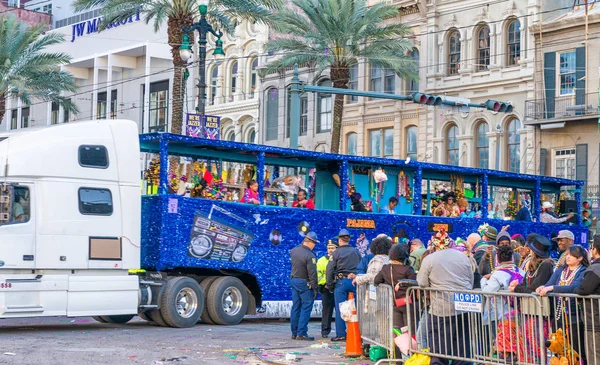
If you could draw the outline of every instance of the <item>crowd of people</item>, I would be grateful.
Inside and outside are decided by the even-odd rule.
[[[445,231],[436,232],[426,245],[417,238],[397,243],[384,234],[377,236],[364,256],[350,244],[351,236],[348,230],[342,229],[336,239],[327,242],[328,253],[317,262],[310,248],[317,242],[315,234],[307,235],[303,244],[295,248],[301,255],[292,254],[292,265],[315,265],[314,280],[293,269],[292,276],[292,289],[296,298],[302,298],[302,291],[311,291],[306,303],[295,299],[292,314],[292,339],[315,340],[305,332],[313,301],[320,292],[323,299],[322,338],[330,336],[333,311],[339,311],[339,304],[347,300],[349,292],[356,292],[357,285],[370,283],[375,285],[386,284],[391,285],[395,293],[394,328],[403,329],[409,322],[406,316],[418,313],[422,317],[410,321],[422,348],[429,346],[432,353],[469,358],[470,326],[465,313],[457,312],[449,295],[431,296],[414,304],[411,313],[407,313],[406,287],[398,283],[403,280],[414,280],[422,289],[446,291],[479,290],[493,299],[487,301],[478,323],[484,328],[483,346],[494,351],[494,355],[509,362],[537,359],[545,348],[529,325],[517,330],[515,317],[518,310],[510,295],[492,296],[497,292],[538,294],[543,297],[555,292],[559,297],[552,297],[549,302],[552,307],[544,327],[544,339],[556,328],[567,328],[570,332],[570,343],[586,365],[588,358],[600,358],[600,331],[592,325],[600,326],[600,300],[586,301],[583,306],[573,297],[562,299],[559,295],[568,293],[582,295],[600,294],[600,234],[594,237],[589,251],[576,243],[573,233],[562,229],[554,239],[561,253],[557,260],[551,259],[552,242],[542,235],[529,234],[526,238],[519,234],[510,235],[508,225],[499,230],[486,224],[466,238],[453,240]],[[334,341],[346,340],[345,323],[340,315],[336,315]],[[449,364],[449,360],[432,356],[431,364]],[[306,278],[298,290],[293,280]],[[596,316],[584,322],[585,314]],[[452,365],[469,363],[453,361]],[[534,317],[525,317],[529,321],[534,321]]]

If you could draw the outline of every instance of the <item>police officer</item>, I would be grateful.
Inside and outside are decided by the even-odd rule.
[[[332,338],[331,341],[344,341],[346,337],[346,325],[340,314],[339,305],[346,300],[350,292],[356,294],[356,290],[351,279],[347,276],[351,274],[356,275],[357,267],[361,260],[361,255],[357,249],[349,245],[351,236],[348,230],[342,229],[337,236],[339,247],[332,254],[326,270],[326,287],[333,290],[336,310],[337,315],[335,319],[336,329],[336,337]]]
[[[316,244],[319,243],[316,233],[311,231],[307,233],[302,244],[297,246],[291,250],[290,255],[292,266],[291,278],[290,282],[292,290],[292,296],[293,304],[290,318],[292,335],[292,339],[301,340],[313,341],[314,337],[308,336],[308,325],[314,301],[318,293],[316,259],[316,255],[312,252]]]
[[[322,314],[321,333],[323,338],[327,338],[331,331],[331,325],[333,317],[333,313],[335,305],[334,296],[330,290],[326,288],[326,269],[331,256],[338,246],[337,242],[333,240],[327,240],[327,253],[317,261],[317,267],[319,291],[321,293],[322,301]]]

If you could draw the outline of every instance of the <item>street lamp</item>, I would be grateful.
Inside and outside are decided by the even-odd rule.
[[[497,124],[496,127],[496,170],[499,171],[500,169],[500,142],[501,128],[500,124]]]
[[[206,85],[206,56],[207,34],[209,33],[217,37],[215,48],[213,53],[216,59],[226,56],[223,47],[223,43],[220,38],[224,34],[220,31],[215,31],[211,25],[207,22],[206,17],[210,0],[198,0],[200,17],[199,22],[193,23],[190,27],[184,26],[182,29],[184,33],[181,45],[179,49],[180,57],[185,64],[191,58],[192,52],[188,34],[198,30],[199,36],[199,73],[198,94],[198,106],[196,109],[199,114],[205,115]]]

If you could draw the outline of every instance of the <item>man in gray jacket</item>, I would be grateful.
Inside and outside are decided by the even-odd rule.
[[[430,365],[446,365],[451,362],[447,359],[434,357],[433,354],[441,354],[458,357],[469,358],[469,334],[468,319],[465,314],[457,312],[454,308],[454,298],[452,292],[438,292],[437,290],[449,291],[456,290],[472,290],[474,282],[472,265],[467,256],[457,250],[453,249],[454,243],[445,231],[441,231],[432,237],[431,244],[435,252],[423,259],[417,278],[418,283],[421,288],[431,288],[430,295],[430,314],[427,319],[428,337],[428,342],[431,346],[432,355]],[[470,363],[462,361],[453,361],[452,365],[465,365]]]

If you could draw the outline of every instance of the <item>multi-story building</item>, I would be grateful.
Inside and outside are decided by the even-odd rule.
[[[525,124],[534,128],[534,144],[538,153],[535,165],[535,172],[544,175],[584,180],[591,186],[599,184],[600,137],[599,112],[600,84],[599,80],[600,56],[597,51],[600,42],[595,35],[600,29],[600,6],[589,6],[587,18],[583,0],[574,7],[555,15],[552,19],[545,20],[542,26],[536,28],[535,46],[539,50],[536,66],[535,94],[526,101]],[[573,1],[566,1],[566,7],[573,5]]]
[[[33,3],[37,0],[0,0],[0,16],[12,14],[22,21],[23,21],[32,25],[44,24],[51,28],[52,20],[51,12],[45,11],[44,12],[34,11],[29,7],[29,3]]]

